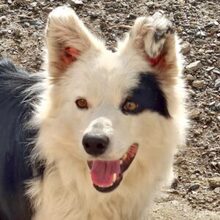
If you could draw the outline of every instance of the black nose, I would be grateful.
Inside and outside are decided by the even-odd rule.
[[[109,144],[109,139],[108,137],[103,135],[103,136],[92,135],[86,134],[83,138],[82,143],[86,152],[91,155],[96,156],[98,156],[104,153],[106,150]]]

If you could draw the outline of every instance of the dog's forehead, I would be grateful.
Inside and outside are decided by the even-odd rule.
[[[123,74],[123,71],[122,71],[125,67],[122,57],[121,57],[116,53],[114,53],[110,51],[106,50],[107,51],[104,51],[97,56],[95,60],[94,58],[94,67],[98,68],[94,70],[97,70],[101,69],[105,72],[108,72],[115,76],[115,77],[120,76],[120,73]],[[109,77],[110,75],[103,74],[104,77]],[[98,74],[102,74],[97,72],[96,72]]]
[[[124,55],[119,54],[121,53],[114,53],[110,51],[106,51],[105,53],[102,53],[93,60],[92,66],[90,69],[89,73],[93,79],[97,81],[98,82],[103,82],[104,84],[108,84],[108,86],[113,87],[119,87],[117,86],[128,88],[133,86],[136,82],[139,77],[139,73],[142,72],[147,71],[147,67],[146,63],[139,59],[132,58],[132,56]]]
[[[109,53],[102,54],[94,61],[93,66],[90,71],[91,77],[90,85],[93,86],[92,84],[95,83],[97,87],[95,88],[104,90],[106,92],[114,94],[114,92],[117,93],[122,93],[135,85],[138,78],[139,74],[140,71],[134,67],[132,67],[132,64],[127,62],[127,61],[123,56],[119,56],[117,53],[107,52]]]

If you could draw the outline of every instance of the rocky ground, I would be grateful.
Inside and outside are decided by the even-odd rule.
[[[155,1],[139,0],[105,0],[101,1],[95,0],[62,0],[58,1],[52,0],[0,0],[0,57],[8,57],[28,71],[35,72],[40,69],[42,62],[42,52],[44,29],[46,18],[49,12],[58,5],[70,4],[91,29],[100,36],[105,38],[110,49],[114,49],[116,39],[122,37],[124,32],[128,30],[136,17],[154,13],[157,10],[164,10],[168,16],[173,22],[179,35],[183,41],[183,52],[185,56],[186,63],[185,72],[186,85],[189,92],[189,97],[188,101],[191,123],[186,146],[176,157],[175,168],[177,177],[171,189],[167,192],[163,198],[158,200],[154,209],[153,219],[172,220],[179,220],[200,219],[209,220],[220,219],[220,5],[218,0],[159,0]]]

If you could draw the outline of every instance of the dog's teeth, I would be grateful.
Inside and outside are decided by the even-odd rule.
[[[120,163],[121,166],[123,164],[123,160],[121,158]]]
[[[115,172],[113,175],[113,184],[115,182],[117,178],[117,174]]]

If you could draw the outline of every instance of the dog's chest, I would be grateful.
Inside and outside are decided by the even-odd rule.
[[[141,216],[144,211],[144,207],[142,202],[142,204],[134,198],[130,198],[129,195],[117,194],[113,194],[113,196],[107,195],[103,195],[99,196],[96,192],[94,193],[89,190],[85,188],[78,188],[77,184],[70,190],[64,188],[58,185],[59,181],[54,179],[54,176],[53,178],[45,180],[46,182],[37,186],[37,184],[33,187],[43,187],[40,189],[31,189],[34,190],[38,190],[39,193],[36,199],[41,202],[36,206],[35,215],[33,220],[49,220],[47,219],[59,220],[63,219],[68,220],[120,220],[125,219],[127,220],[142,219]]]

